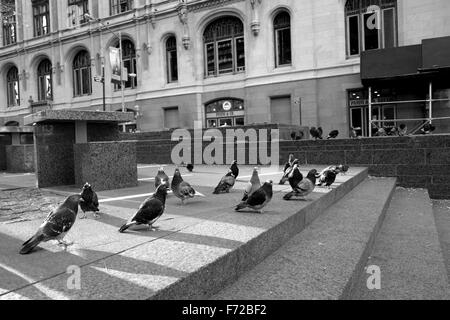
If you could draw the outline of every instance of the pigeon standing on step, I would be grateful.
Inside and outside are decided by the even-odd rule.
[[[296,187],[304,178],[298,166],[298,164],[295,164],[292,171],[291,172],[288,176],[288,180],[292,190],[295,190]]]
[[[252,176],[249,182],[244,191],[244,196],[242,200],[242,202],[243,202],[247,201],[248,197],[260,188],[261,188],[261,183],[258,174],[258,168],[255,167],[253,171]]]
[[[178,168],[175,171],[174,176],[172,180],[171,188],[173,192],[173,194],[182,200],[182,205],[186,199],[193,198],[195,197],[196,192],[194,189],[188,182],[184,181]]]
[[[289,193],[284,196],[284,200],[289,200],[293,197],[301,197],[303,198],[312,193],[315,188],[316,182],[316,180],[317,170],[313,169],[308,173],[307,177],[303,179],[300,183],[295,186],[294,185],[293,191]]]
[[[338,137],[339,133],[339,131],[338,130],[335,130],[331,131],[327,138],[328,140],[331,139],[336,139]]]
[[[169,177],[167,175],[164,171],[164,168],[161,166],[159,169],[157,174],[155,178],[155,189],[157,189],[163,182],[167,185],[166,186],[170,187]]]
[[[293,159],[291,163],[290,159],[286,164],[283,171],[283,175],[279,183],[279,185],[283,185],[288,181],[288,177],[291,172],[296,164],[298,165],[299,164],[299,160],[297,159]]]
[[[188,171],[192,173],[194,169],[194,165],[192,164],[188,164],[186,167]]]
[[[68,243],[63,240],[66,234],[67,234],[74,224],[77,216],[79,203],[83,200],[81,194],[70,196],[59,206],[50,213],[39,228],[35,235],[23,244],[19,254],[28,254],[38,245],[42,242],[46,242],[52,240],[57,240],[60,245],[64,246],[65,251],[68,246],[72,245],[72,243]]]
[[[235,175],[234,177],[233,173],[230,169],[228,173],[223,177],[215,189],[213,193],[213,194],[228,193],[229,193],[232,188],[234,187],[236,180]]]
[[[250,195],[247,200],[240,203],[235,209],[237,211],[247,208],[254,210],[258,213],[262,213],[262,209],[267,206],[268,203],[272,200],[273,194],[273,181],[269,180],[259,189]]]
[[[80,219],[85,219],[87,216],[86,212],[93,212],[94,214],[94,218],[98,218],[98,216],[97,212],[99,212],[99,203],[97,194],[93,191],[92,186],[88,183],[86,183],[83,187],[81,194],[83,201],[80,201],[80,207],[83,212],[83,216],[80,217]]]
[[[131,218],[130,222],[127,223],[120,228],[118,232],[122,233],[132,226],[137,225],[148,225],[151,231],[153,228],[153,224],[161,217],[165,210],[165,206],[168,188],[166,182],[162,182],[158,187],[155,193],[149,198],[144,201],[135,215]]]
[[[327,170],[322,173],[321,174],[318,178],[318,186],[322,186],[325,185],[326,188],[331,188],[331,185],[335,182],[338,172],[336,169],[330,169],[332,170]]]
[[[239,175],[239,170],[236,159],[232,164],[230,168],[231,172],[232,172],[234,177],[236,178],[234,179],[237,179]]]

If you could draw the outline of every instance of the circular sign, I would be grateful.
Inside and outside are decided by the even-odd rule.
[[[230,111],[232,109],[232,105],[230,101],[227,101],[223,103],[223,107],[224,111]]]

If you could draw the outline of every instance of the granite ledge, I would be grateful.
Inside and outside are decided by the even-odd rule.
[[[134,114],[130,112],[115,112],[93,111],[64,110],[63,110],[44,110],[24,117],[24,125],[32,125],[36,123],[49,122],[72,121],[83,121],[97,123],[124,123],[134,121]]]

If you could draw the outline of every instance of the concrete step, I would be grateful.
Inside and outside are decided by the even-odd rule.
[[[102,204],[102,217],[97,220],[80,220],[71,231],[69,239],[77,243],[66,252],[62,252],[51,243],[42,244],[42,249],[29,256],[19,256],[17,250],[21,244],[40,224],[39,220],[22,223],[18,225],[10,224],[0,225],[0,270],[4,269],[8,272],[0,272],[0,299],[14,299],[18,297],[35,299],[205,299],[218,292],[259,263],[308,226],[330,206],[347,194],[368,177],[367,168],[351,168],[346,176],[340,175],[332,190],[318,188],[306,201],[284,201],[282,197],[289,187],[276,186],[273,200],[262,215],[234,211],[234,207],[241,197],[245,183],[237,183],[236,190],[226,195],[211,195],[211,188],[220,177],[221,173],[203,172],[209,168],[199,168],[198,172],[188,178],[206,197],[196,198],[183,207],[178,199],[169,196],[165,216],[156,224],[161,230],[154,232],[138,231],[120,234],[116,231],[135,211],[141,199],[131,199],[110,203],[115,205]],[[81,288],[77,291],[66,285],[71,276],[67,272],[67,266],[80,266]],[[243,168],[243,179],[249,179],[253,168]],[[279,179],[279,172],[264,175],[264,179]],[[305,174],[311,168],[301,167]],[[120,196],[129,191],[121,189]]]
[[[394,195],[383,226],[377,238],[371,257],[367,260],[367,265],[377,265],[381,271],[381,290],[368,290],[366,282],[367,278],[361,278],[352,298],[366,300],[433,300],[450,299],[450,287],[448,281],[446,269],[433,214],[433,206],[427,191],[422,189],[410,189],[398,188]],[[435,222],[439,223],[447,222],[442,219]]]
[[[344,299],[350,296],[364,267],[378,231],[381,226],[396,184],[396,179],[388,178],[368,178],[356,188],[330,207],[315,221],[305,230],[294,237],[281,248],[261,263],[241,277],[238,281],[212,298],[228,300],[240,299],[245,300],[277,300]]]
[[[444,258],[447,270],[447,277],[450,281],[450,200],[433,200],[433,210],[437,229]]]

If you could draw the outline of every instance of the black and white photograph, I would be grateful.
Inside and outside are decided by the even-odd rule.
[[[257,319],[282,319],[282,311],[302,309],[297,303],[317,301],[450,301],[450,0],[0,0],[0,273],[0,300],[6,302],[59,300],[141,302],[134,308],[163,313],[167,319],[235,319],[249,317]]]

